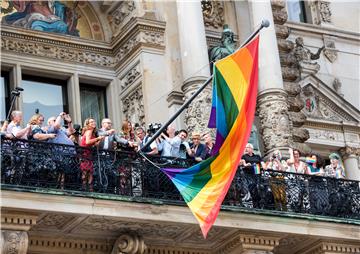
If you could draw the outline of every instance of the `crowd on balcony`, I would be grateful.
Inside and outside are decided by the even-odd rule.
[[[22,111],[13,111],[11,115],[11,123],[5,122],[1,129],[2,134],[9,138],[34,140],[56,144],[73,145],[90,148],[95,147],[100,150],[115,150],[119,145],[122,149],[139,152],[140,148],[143,154],[154,155],[187,159],[199,162],[211,156],[214,144],[211,133],[203,133],[193,132],[191,135],[191,141],[188,142],[188,132],[184,129],[177,131],[171,124],[167,129],[166,133],[162,133],[157,139],[148,146],[144,147],[150,138],[150,136],[142,126],[133,127],[131,122],[127,121],[123,122],[121,130],[117,133],[112,126],[111,119],[107,118],[102,119],[101,128],[97,128],[95,119],[91,118],[86,119],[82,128],[74,128],[70,115],[63,112],[56,116],[51,117],[47,120],[47,124],[43,125],[45,119],[42,114],[36,114],[32,116],[25,128],[21,128],[22,116]],[[247,144],[239,166],[255,173],[259,173],[261,169],[268,169],[276,171],[341,178],[345,178],[345,171],[339,155],[335,153],[329,154],[330,164],[324,167],[322,158],[318,155],[313,153],[306,156],[304,161],[300,159],[302,155],[299,150],[293,149],[289,149],[289,157],[286,161],[279,150],[275,150],[266,161],[254,153],[252,144]],[[91,184],[93,180],[93,162],[90,160],[85,160],[80,163],[83,182],[87,182]],[[89,157],[90,150],[84,150],[82,157]],[[66,128],[62,126],[63,120],[66,124]]]

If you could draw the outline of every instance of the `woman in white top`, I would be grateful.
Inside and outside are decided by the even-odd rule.
[[[304,174],[306,170],[306,164],[302,161],[300,159],[301,154],[299,150],[295,149],[289,148],[289,153],[290,157],[287,161],[288,169],[287,171],[293,173],[297,173]]]

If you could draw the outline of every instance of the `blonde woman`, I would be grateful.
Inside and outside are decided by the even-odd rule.
[[[80,169],[82,172],[82,186],[83,190],[85,190],[87,185],[89,186],[89,191],[93,192],[93,169],[94,171],[93,162],[91,156],[91,150],[89,149],[84,149],[84,151],[82,155],[83,159],[83,160],[80,164]],[[91,118],[87,118],[84,123],[84,126],[82,130],[82,136],[80,144],[80,146],[90,148],[96,146],[100,141],[104,139],[104,136],[97,137],[95,136],[96,130],[96,123],[95,119]]]
[[[42,125],[44,121],[44,116],[41,114],[34,114],[31,118],[29,122],[29,125],[31,125],[31,129],[30,138],[31,139],[42,141],[46,141],[50,139],[52,139],[56,137],[56,134],[52,133],[51,134],[45,133],[47,132],[42,129]]]

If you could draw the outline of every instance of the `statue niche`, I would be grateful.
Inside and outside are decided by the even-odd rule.
[[[209,56],[210,64],[210,71],[212,74],[213,68],[213,63],[235,52],[236,46],[236,44],[234,40],[234,34],[227,24],[226,23],[223,27],[223,31],[222,33],[220,45],[210,48],[208,52]]]
[[[227,24],[226,23],[223,27],[223,31],[222,33],[220,45],[210,48],[209,52],[210,68],[211,74],[213,70],[213,63],[235,52],[236,48],[236,43],[234,40],[234,34]],[[260,153],[260,149],[258,131],[258,129],[253,123],[251,133],[248,142],[252,144],[253,144],[254,147],[257,153]]]

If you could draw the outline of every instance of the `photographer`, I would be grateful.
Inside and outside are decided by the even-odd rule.
[[[279,150],[275,150],[269,158],[270,159],[266,162],[265,169],[267,169],[277,171],[286,171],[288,167],[288,166],[285,160],[282,159],[282,156],[280,151]]]
[[[70,115],[65,113],[66,112],[62,112],[56,117],[50,117],[47,122],[48,126],[46,127],[47,133],[51,133],[55,135],[55,138],[49,140],[48,143],[67,145],[74,145],[73,141],[68,137],[75,132]],[[54,156],[54,160],[57,166],[57,171],[59,172],[58,179],[60,189],[64,189],[65,179],[65,175],[66,171],[70,172],[74,169],[74,165],[73,160],[76,154],[75,148],[66,146],[55,146],[53,148]],[[66,122],[68,127],[67,129],[61,127],[61,123],[62,121]]]
[[[70,135],[75,132],[70,115],[65,113],[66,112],[62,112],[56,117],[50,117],[47,122],[49,124],[46,128],[47,133],[52,133],[57,135],[54,139],[49,140],[50,143],[61,144],[70,145],[74,145],[73,141],[69,138]],[[61,125],[62,120],[66,121],[68,128],[66,129],[62,128]]]
[[[115,133],[115,129],[112,129],[112,123],[110,119],[108,118],[103,118],[102,123],[101,122],[102,128],[97,131],[97,135],[100,136],[104,136],[104,138],[99,144],[99,149],[108,150],[114,150],[114,146],[115,148],[117,143],[118,144],[125,146],[133,147],[134,143],[125,139],[120,137],[120,136]]]

